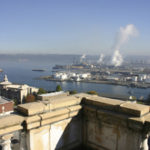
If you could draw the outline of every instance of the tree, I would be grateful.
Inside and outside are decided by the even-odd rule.
[[[48,92],[44,89],[42,88],[41,88],[40,87],[37,94],[44,94]]]
[[[96,95],[97,95],[99,94],[95,91],[88,91],[87,94]]]
[[[62,88],[59,84],[58,86],[57,84],[56,89],[57,92],[62,91]]]
[[[28,94],[25,98],[25,103],[35,102],[36,99],[34,95],[32,94]]]
[[[19,105],[18,104],[18,100],[17,99],[13,99],[14,105],[15,106]]]
[[[138,99],[134,96],[130,96],[129,99],[129,100],[134,101]]]

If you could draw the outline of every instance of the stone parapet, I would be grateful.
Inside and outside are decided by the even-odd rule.
[[[0,118],[0,135],[1,135],[12,132],[23,129],[22,123],[24,119],[24,117],[16,114],[17,115],[10,115]]]
[[[43,113],[59,109],[80,104],[81,100],[81,98],[78,98],[74,96],[68,96],[61,98],[57,98],[50,101],[41,101],[30,103],[29,103],[18,105],[17,110],[24,115],[29,116]]]
[[[150,107],[145,105],[134,103],[133,103],[129,101],[124,101],[107,98],[101,97],[90,97],[88,98],[83,98],[82,103],[83,105],[87,105],[95,107],[97,107],[97,109],[102,109],[107,110],[118,113],[123,114],[129,116],[142,117],[144,115],[148,114],[150,110]]]
[[[142,149],[146,150],[146,144],[148,136],[150,129],[150,113],[149,106],[134,103],[96,96],[89,95],[84,93],[76,94],[72,96],[61,97],[49,100],[43,101],[39,101],[31,103],[23,104],[19,105],[16,110],[18,111],[14,114],[3,117],[0,118],[0,143],[2,139],[3,146],[5,144],[4,137],[10,137],[10,135],[16,136],[16,134],[21,136],[20,142],[27,147],[26,150],[37,150],[38,146],[42,150],[48,149],[52,150],[56,149],[60,150],[68,150],[74,145],[79,146],[79,144],[83,144],[85,147],[89,147],[97,149],[120,150],[125,150]],[[8,139],[8,147],[10,147],[10,139]],[[23,147],[22,145],[19,147]]]

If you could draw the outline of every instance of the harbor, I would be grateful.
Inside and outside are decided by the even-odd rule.
[[[39,80],[44,80],[48,81],[63,82],[78,82],[89,83],[104,84],[117,85],[130,87],[137,88],[144,88],[142,89],[150,88],[150,84],[148,83],[139,83],[133,82],[135,83],[131,82],[122,82],[116,81],[118,82],[114,81],[110,81],[106,80],[108,81],[100,80],[88,80],[84,79],[80,80],[77,81],[77,80],[68,79],[64,80],[54,78],[51,76],[42,76],[34,79]]]
[[[16,56],[16,59],[12,61],[7,61],[9,62],[5,63],[5,60],[0,59],[0,68],[2,68],[4,72],[13,83],[23,84],[25,83],[31,86],[37,87],[41,87],[47,90],[48,91],[53,91],[55,90],[57,85],[60,85],[64,91],[75,90],[78,92],[84,92],[91,91],[91,90],[95,91],[99,94],[112,95],[118,95],[118,93],[121,95],[128,96],[132,95],[140,99],[144,97],[146,100],[150,93],[150,89],[148,83],[147,84],[143,84],[145,76],[142,78],[142,74],[147,74],[146,80],[148,80],[148,66],[146,72],[139,72],[139,79],[137,78],[136,86],[134,84],[130,84],[135,81],[129,81],[129,80],[133,79],[135,79],[131,77],[138,74],[138,70],[136,69],[132,70],[129,65],[126,65],[123,69],[123,66],[119,68],[115,67],[114,69],[110,66],[105,67],[105,65],[96,65],[100,67],[98,68],[92,67],[94,68],[89,69],[85,67],[81,69],[53,69],[53,68],[56,64],[60,64],[63,66],[68,66],[68,64],[76,64],[74,63],[73,62],[74,58],[79,58],[81,57],[72,55],[68,56],[68,55],[62,57],[62,56],[57,55],[37,56],[33,55],[31,61],[25,62],[23,61],[18,63],[17,60],[19,56]],[[73,72],[78,74],[76,75],[90,73],[92,78],[94,79],[81,79],[80,81],[70,80],[65,80],[55,79],[51,76],[56,74],[54,73],[71,73]],[[113,74],[120,74],[120,71],[123,75],[121,76],[127,79],[128,81],[127,84],[121,82],[123,81],[117,81],[115,80],[119,78],[113,77],[114,81],[112,80],[107,80],[103,78],[105,77],[109,78],[108,77]],[[32,69],[43,69],[43,68],[47,70],[43,72],[37,71],[32,71]],[[25,56],[21,56],[25,59],[29,59],[30,55],[29,57]],[[3,80],[3,72],[1,75],[1,80]],[[97,61],[98,57],[93,59]],[[140,85],[137,85],[138,82],[140,81]],[[39,59],[43,60],[41,63]],[[128,67],[130,69],[125,69],[125,67],[127,68]],[[132,72],[131,76],[129,73]],[[130,79],[129,78],[128,74],[129,75],[130,75]],[[88,71],[91,70],[91,72]]]

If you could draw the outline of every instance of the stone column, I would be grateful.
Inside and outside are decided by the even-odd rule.
[[[26,133],[25,132],[21,132],[20,135],[20,150],[26,150],[27,148],[26,137]]]
[[[11,137],[14,135],[10,134],[9,135],[5,135],[1,137],[1,142],[2,150],[11,150]]]
[[[144,136],[143,137],[142,150],[149,150],[148,143],[148,134],[147,134]]]

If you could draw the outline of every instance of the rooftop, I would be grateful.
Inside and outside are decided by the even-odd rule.
[[[10,100],[6,98],[0,96],[0,104],[2,104],[10,102]]]

